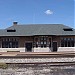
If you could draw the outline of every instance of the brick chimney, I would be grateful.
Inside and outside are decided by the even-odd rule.
[[[17,22],[13,22],[13,25],[17,25],[19,23]]]

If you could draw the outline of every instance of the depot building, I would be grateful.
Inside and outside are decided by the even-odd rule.
[[[0,51],[3,52],[12,51],[27,52],[56,52],[60,50],[65,50],[63,49],[68,50],[72,51],[70,50],[72,49],[73,50],[75,47],[75,29],[72,28],[62,24],[25,24],[21,25],[23,24],[18,24],[18,22],[13,22],[13,25],[5,29],[0,29]]]

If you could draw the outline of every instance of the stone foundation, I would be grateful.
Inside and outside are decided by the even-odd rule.
[[[10,51],[19,52],[26,52],[26,49],[24,48],[0,48],[0,52],[6,52]],[[32,48],[32,52],[52,52],[52,49],[48,47],[44,48],[43,48],[37,47],[39,48]],[[61,52],[70,51],[75,52],[75,47],[58,47],[58,48],[57,52]]]
[[[58,47],[58,52],[65,52],[70,51],[71,52],[75,52],[75,47]]]

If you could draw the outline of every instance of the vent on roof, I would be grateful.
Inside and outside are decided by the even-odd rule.
[[[9,32],[16,32],[15,28],[14,30],[10,29],[6,31]]]
[[[73,29],[71,28],[65,28],[62,30],[67,31],[73,31]]]

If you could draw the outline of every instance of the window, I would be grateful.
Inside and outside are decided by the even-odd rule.
[[[40,36],[40,46],[43,47],[47,47],[47,37],[46,36],[42,36],[41,38]]]
[[[11,30],[7,30],[7,32],[16,32],[15,28],[14,30],[10,29]]]
[[[3,38],[2,41],[2,48],[18,48],[18,41],[16,37],[14,41],[13,39],[15,38]]]
[[[50,37],[50,42],[48,43],[47,41],[48,37],[46,36],[40,36],[37,38],[38,37],[34,38],[34,47],[42,47],[40,48],[46,47],[50,45],[51,48],[51,39]]]
[[[71,42],[71,47],[74,47],[74,39],[72,37]]]
[[[71,28],[65,28],[62,30],[67,31],[73,31],[73,29]]]
[[[34,38],[34,47],[36,47],[37,48],[39,44],[38,39],[39,38]]]
[[[61,47],[74,47],[74,38],[62,38],[61,41]]]

